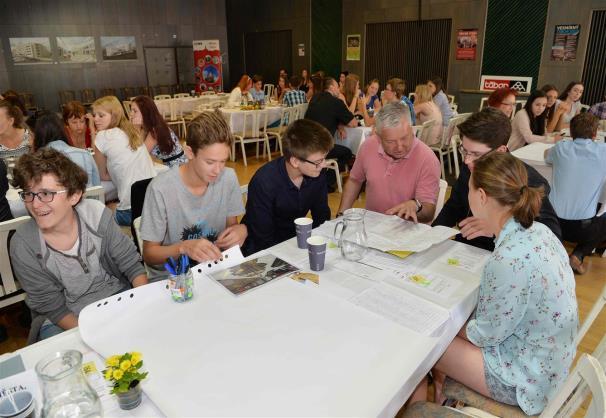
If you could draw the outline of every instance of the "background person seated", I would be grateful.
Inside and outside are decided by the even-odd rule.
[[[516,90],[508,88],[502,88],[493,91],[488,97],[487,103],[488,107],[496,108],[500,110],[509,118],[510,118],[516,106],[516,97],[518,93]]]
[[[283,139],[284,156],[267,163],[257,171],[249,183],[246,211],[241,223],[247,225],[248,237],[244,246],[246,254],[252,254],[294,237],[296,233],[294,220],[306,216],[310,210],[314,228],[330,219],[330,209],[328,205],[326,177],[322,170],[325,166],[326,155],[332,147],[333,139],[325,128],[319,124],[310,120],[300,119],[290,125]]]
[[[92,125],[94,130],[94,123],[92,118],[92,114],[88,114],[82,104],[78,101],[71,101],[63,105],[62,114],[63,120],[67,137],[68,144],[76,148],[80,148],[84,149],[92,147],[91,127]]]
[[[508,152],[506,145],[511,133],[511,126],[510,119],[500,110],[489,107],[473,114],[464,122],[457,125],[462,139],[462,144],[459,150],[465,163],[461,168],[460,175],[452,188],[450,197],[432,225],[442,225],[452,227],[458,225],[461,233],[456,236],[456,240],[490,251],[494,250],[494,240],[491,232],[487,229],[484,221],[472,215],[468,201],[470,175],[474,168],[475,162],[481,157],[490,153]],[[550,188],[548,182],[531,166],[524,164],[528,174],[528,182],[530,187],[543,188],[544,194],[537,221],[546,225],[560,239],[561,229],[555,212],[548,198]]]
[[[11,241],[10,255],[17,278],[27,295],[26,302],[33,312],[34,319],[32,327],[41,325],[39,339],[47,338],[68,329],[78,326],[78,316],[81,310],[89,304],[130,288],[147,284],[147,278],[132,241],[123,234],[113,219],[111,211],[96,199],[83,199],[87,180],[85,172],[65,155],[53,149],[43,148],[35,153],[25,155],[19,159],[14,170],[14,186],[22,189],[21,196],[32,219],[18,228]]]
[[[433,101],[431,90],[427,84],[419,84],[415,90],[415,100],[414,107],[417,118],[417,123],[420,125],[430,120],[436,121],[431,129],[431,134],[427,139],[426,145],[430,146],[440,143],[442,139],[443,127],[442,113],[437,105]]]
[[[534,221],[540,210],[542,189],[529,186],[526,169],[522,163],[510,154],[497,152],[477,159],[469,184],[469,200],[473,216],[484,221],[490,234],[496,236],[494,252],[486,262],[481,276],[477,307],[471,318],[451,343],[435,366],[434,381],[436,394],[440,394],[444,376],[448,376],[481,394],[506,404],[517,405],[528,415],[539,414],[545,407],[549,397],[557,391],[565,379],[575,356],[576,347],[574,342],[578,326],[578,314],[574,276],[568,263],[568,256],[560,241],[545,225]],[[423,400],[427,393],[426,381],[421,383],[410,401]],[[440,403],[443,399],[438,395],[435,399]]]
[[[263,77],[259,75],[254,75],[252,79],[252,87],[250,91],[251,96],[254,101],[261,102],[265,102],[265,95],[263,85]]]
[[[574,141],[560,141],[552,148],[546,151],[545,161],[553,166],[553,184],[549,198],[557,214],[561,226],[563,239],[577,244],[570,257],[570,263],[574,271],[579,274],[586,273],[586,267],[583,262],[585,256],[589,255],[606,238],[606,215],[596,217],[599,198],[605,186],[606,176],[606,145],[594,142],[597,133],[598,119],[593,115],[587,112],[576,116],[571,120],[570,129]]]
[[[410,122],[410,114],[407,106],[398,102],[384,105],[375,117],[375,135],[368,137],[361,146],[343,193],[339,209],[339,214],[352,207],[354,201],[359,194],[363,183],[366,182],[366,209],[382,213],[394,214],[416,222],[430,222],[433,218],[439,188],[440,168],[439,162],[430,148],[414,136]]]
[[[227,123],[217,110],[215,113],[205,112],[196,117],[188,126],[185,150],[188,162],[158,175],[148,186],[141,216],[141,238],[143,242],[143,258],[147,264],[158,266],[149,273],[154,280],[169,274],[162,267],[168,257],[178,257],[185,253],[193,263],[221,258],[221,249],[227,249],[235,245],[242,245],[247,235],[246,226],[238,224],[237,217],[244,212],[240,188],[234,169],[225,167],[234,140]]]
[[[546,130],[546,110],[547,98],[545,93],[541,90],[534,90],[530,95],[523,108],[515,114],[512,124],[512,132],[507,146],[509,151],[513,151],[530,143],[537,142],[547,142],[547,137],[545,136]],[[557,140],[561,139],[558,135]]]
[[[382,95],[383,105],[394,102],[401,102],[406,105],[409,109],[410,114],[411,118],[411,123],[413,126],[416,125],[416,115],[413,103],[411,102],[405,94],[406,92],[406,82],[399,78],[392,78],[387,81],[385,88]]]
[[[228,107],[239,107],[244,101],[248,102],[253,100],[250,91],[253,85],[252,80],[249,76],[245,74],[241,78],[237,85],[231,92],[226,105]]]

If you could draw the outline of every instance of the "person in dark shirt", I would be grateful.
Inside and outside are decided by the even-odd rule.
[[[469,189],[468,184],[476,160],[487,154],[494,152],[508,152],[506,145],[511,133],[511,122],[505,114],[497,109],[487,108],[473,114],[464,122],[458,125],[463,144],[459,147],[464,163],[460,175],[452,188],[450,197],[433,223],[433,225],[442,225],[451,227],[458,225],[461,233],[456,236],[456,240],[471,245],[491,251],[494,250],[493,234],[487,232],[483,221],[473,216],[470,210],[468,198]],[[542,187],[544,192],[539,215],[536,220],[547,226],[560,240],[562,235],[560,226],[555,212],[548,198],[550,191],[550,187],[546,179],[542,176],[531,166],[524,164],[528,174],[528,187]]]
[[[3,160],[0,159],[0,222],[7,221],[13,219],[13,216],[10,209],[10,206],[6,198],[6,194],[9,188],[9,185],[7,175],[7,168]]]
[[[321,93],[314,95],[309,104],[305,115],[305,119],[309,119],[319,123],[327,129],[333,138],[338,127],[342,125],[353,127],[358,126],[358,121],[339,97],[340,90],[338,84],[335,79],[328,77],[323,79],[323,90]],[[328,154],[326,158],[338,160],[340,170],[344,170],[347,163],[352,159],[353,155],[350,149],[345,146],[339,144],[335,144]],[[336,179],[331,170],[328,180],[332,190]]]
[[[325,159],[333,144],[333,138],[326,128],[311,120],[301,119],[292,123],[287,130],[283,139],[283,148],[284,156],[267,163],[257,171],[249,183],[246,211],[241,223],[246,225],[249,232],[242,251],[247,255],[267,248],[296,236],[294,219],[306,216],[310,210],[314,228],[330,219],[331,213],[328,204],[326,175],[321,171],[325,166]]]

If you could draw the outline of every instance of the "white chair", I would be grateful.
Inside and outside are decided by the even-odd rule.
[[[339,169],[338,163],[336,159],[326,159],[325,161],[327,170],[328,169],[330,169],[335,171],[336,180],[337,184],[337,188],[339,193],[342,193],[342,182],[341,175]]]
[[[87,198],[91,199],[95,199],[99,201],[104,204],[105,204],[105,192],[104,188],[100,185],[98,186],[94,186],[87,188],[84,194],[84,197]]]
[[[276,150],[277,152],[279,149],[280,155],[283,155],[282,142],[282,137],[287,129],[289,124],[298,119],[299,110],[295,107],[281,107],[281,115],[280,122],[279,126],[271,128],[267,128],[267,133],[270,138],[276,138]]]
[[[526,103],[526,100],[516,100],[515,105],[512,111],[511,118],[512,121],[516,113],[524,107]]]
[[[446,192],[448,187],[448,183],[443,179],[439,179],[439,188],[438,197],[436,203],[436,207],[434,215],[433,220],[435,220],[442,209],[444,205],[445,201]]]
[[[422,124],[421,127],[422,128],[419,133],[419,139],[426,144],[430,145],[429,144],[431,133],[433,132],[434,126],[436,122],[434,119],[430,119]]]
[[[455,103],[455,96],[453,95],[447,95],[449,104],[452,105],[456,104]]]
[[[177,93],[173,95],[173,98],[187,98],[191,97],[189,93]]]
[[[580,109],[580,113],[587,112],[590,108],[590,106],[585,104],[581,104]]]
[[[172,126],[177,126],[177,134],[179,138],[184,138],[186,135],[186,124],[182,112],[180,103],[180,99],[173,99],[167,95],[163,95],[169,98],[158,99],[157,108],[169,127]]]
[[[273,84],[269,83],[265,84],[264,85],[264,91],[265,97],[268,99],[265,101],[268,101],[273,95],[275,88],[275,87]]]
[[[0,223],[0,273],[2,281],[2,286],[0,286],[0,296],[4,297],[0,301],[0,308],[25,300],[25,294],[20,288],[14,277],[10,261],[8,246],[8,240],[10,232],[17,229],[21,225],[32,219],[28,216],[21,217]]]
[[[451,105],[450,103],[450,108],[452,111],[452,112],[456,114],[458,110],[458,105],[454,103],[452,103]]]
[[[158,95],[154,96],[154,100],[167,100],[173,98],[170,95],[166,94],[161,94],[163,95]]]
[[[263,157],[267,151],[268,160],[271,160],[271,153],[267,131],[268,112],[265,110],[254,110],[234,113],[232,112],[228,113],[230,118],[229,124],[232,128],[235,140],[232,149],[232,161],[235,161],[235,143],[240,142],[242,153],[245,167],[247,165],[247,161],[245,148],[245,144],[250,143],[256,143],[256,157],[259,158],[259,143],[263,143]],[[242,115],[243,119],[240,129],[234,130],[232,120],[235,114]]]
[[[481,98],[479,110],[480,112],[485,106],[486,108],[487,104],[488,97],[485,97]]]
[[[577,335],[575,339],[575,346],[578,346],[587,332],[606,304],[606,284],[594,305],[591,310],[588,314],[585,320],[579,329]]]
[[[442,179],[446,179],[445,174],[445,167],[444,156],[448,157],[449,169],[449,173],[452,173],[452,167],[450,159],[450,153],[452,152],[454,161],[456,178],[458,178],[459,174],[459,168],[455,142],[453,139],[456,131],[456,127],[460,122],[461,116],[453,116],[449,121],[449,123],[443,131],[441,142],[437,144],[430,146],[431,149],[438,154],[441,166],[441,173]]]
[[[307,110],[308,106],[308,103],[305,103],[294,106],[298,109],[298,114],[297,119],[303,119]]]
[[[130,116],[131,106],[132,100],[123,100],[122,103],[125,113],[130,120]]]

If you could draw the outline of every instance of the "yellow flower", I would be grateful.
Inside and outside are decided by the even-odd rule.
[[[112,367],[117,367],[119,364],[121,356],[116,355],[112,355],[114,356],[109,357],[106,362],[106,365]]]
[[[104,376],[106,380],[110,380],[113,374],[113,370],[110,368],[108,368],[105,373],[105,376]]]
[[[133,352],[131,356],[131,361],[133,365],[135,365],[142,361],[142,354],[138,352]]]
[[[123,376],[123,371],[119,369],[113,371],[113,378],[116,380],[120,380]]]
[[[120,363],[120,369],[124,370],[122,371],[127,371],[131,366],[131,362],[129,360],[125,360]]]

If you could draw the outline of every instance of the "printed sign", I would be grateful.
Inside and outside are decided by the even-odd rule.
[[[551,60],[558,61],[573,61],[576,59],[576,55],[578,43],[578,39],[580,32],[580,24],[571,24],[569,25],[556,25],[551,52]]]
[[[219,44],[219,40],[193,40],[194,61],[195,65],[194,69],[196,84],[196,92],[212,91],[221,92],[223,84],[222,73],[222,62]]]
[[[510,88],[518,91],[519,92],[530,93],[532,84],[532,77],[504,76],[500,76],[482,75],[481,80],[480,89],[483,90],[491,91],[503,88]]]
[[[360,49],[361,37],[358,33],[357,35],[347,35],[347,48],[346,61],[360,61]]]
[[[457,39],[456,60],[475,60],[476,56],[478,33],[478,29],[459,29],[457,35]]]

